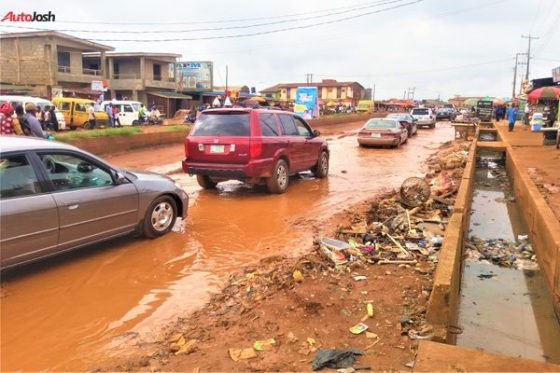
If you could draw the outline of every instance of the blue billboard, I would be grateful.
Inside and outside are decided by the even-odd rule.
[[[310,119],[315,118],[319,116],[318,103],[318,87],[298,87],[296,90],[296,95],[294,107],[294,112],[299,115],[306,119]]]

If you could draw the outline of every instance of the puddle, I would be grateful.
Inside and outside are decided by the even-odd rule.
[[[480,152],[477,159],[476,179],[473,194],[468,243],[483,240],[491,246],[508,247],[507,253],[502,249],[493,252],[499,255],[503,251],[505,256],[496,261],[513,268],[495,265],[486,260],[479,261],[468,259],[464,262],[459,310],[459,323],[464,329],[463,333],[457,336],[457,345],[478,349],[495,353],[555,363],[560,363],[560,324],[554,313],[551,297],[544,279],[539,270],[521,270],[514,267],[525,268],[536,267],[529,241],[524,237],[527,233],[527,228],[522,218],[522,213],[514,197],[509,180],[506,174],[503,153],[493,152]]]

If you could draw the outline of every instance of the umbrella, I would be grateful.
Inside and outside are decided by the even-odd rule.
[[[493,100],[493,104],[496,105],[504,105],[505,103],[506,102],[502,99],[496,98]]]
[[[335,102],[331,101],[327,103],[327,106],[332,107],[332,106],[336,106],[338,104]]]
[[[539,100],[544,99],[559,100],[560,96],[560,88],[556,87],[541,87],[543,88],[538,88],[529,93],[528,98],[529,101],[534,104]]]
[[[249,99],[257,102],[263,103],[267,101],[265,98],[258,96],[254,96]]]

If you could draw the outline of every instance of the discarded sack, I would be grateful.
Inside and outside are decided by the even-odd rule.
[[[338,369],[347,368],[352,366],[357,356],[363,354],[362,350],[354,348],[345,350],[333,349],[321,349],[317,350],[316,355],[312,364],[312,368],[314,371],[319,370],[325,367],[334,369]]]

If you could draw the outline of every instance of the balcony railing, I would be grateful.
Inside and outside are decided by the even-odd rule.
[[[140,74],[132,73],[125,74],[121,74],[115,73],[113,76],[114,79],[140,79]]]
[[[153,76],[153,80],[156,81],[160,81],[162,80],[162,76],[160,75],[154,74]]]
[[[71,73],[71,69],[70,66],[60,66],[59,64],[58,68],[58,72],[67,73]]]
[[[101,70],[91,69],[83,68],[83,74],[90,75],[98,76],[102,75],[102,74]]]

